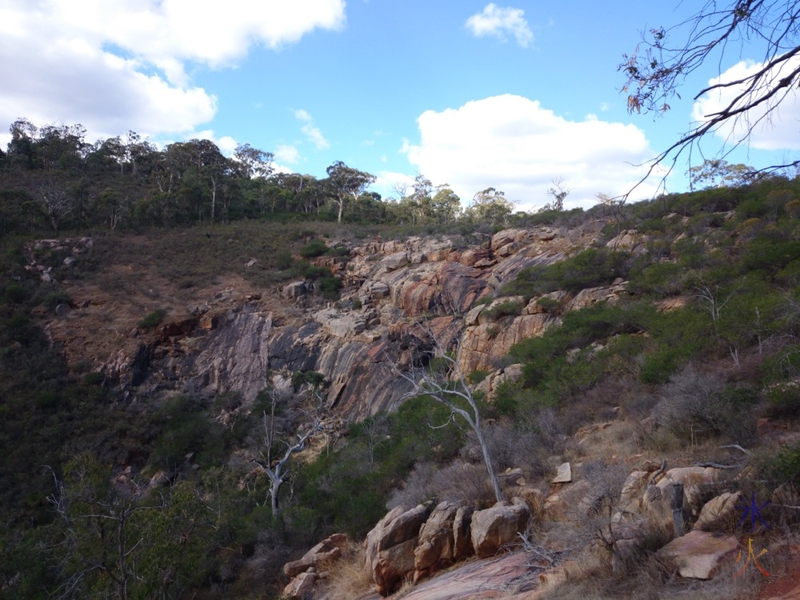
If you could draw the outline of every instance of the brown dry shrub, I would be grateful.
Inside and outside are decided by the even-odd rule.
[[[412,507],[431,500],[435,502],[448,501],[466,505],[473,504],[484,505],[494,503],[494,493],[488,478],[485,467],[481,464],[474,464],[458,459],[446,466],[440,467],[430,463],[418,463],[405,481],[403,487],[394,491],[387,503],[387,508],[391,509],[397,506]]]
[[[318,570],[328,574],[318,592],[318,598],[331,600],[344,598],[356,600],[370,595],[374,590],[374,583],[371,575],[365,567],[365,550],[363,544],[349,539],[342,549],[342,553],[339,558],[323,562]]]

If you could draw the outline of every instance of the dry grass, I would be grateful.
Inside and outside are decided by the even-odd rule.
[[[320,572],[327,572],[328,576],[320,591],[320,598],[329,600],[348,599],[357,600],[365,597],[374,592],[374,584],[371,576],[365,568],[365,551],[362,544],[349,539],[340,558],[323,563],[320,567]]]
[[[713,580],[706,581],[680,578],[674,563],[653,555],[634,572],[621,577],[613,575],[607,561],[586,551],[567,572],[566,582],[545,592],[540,600],[615,600],[621,598],[636,600],[748,600],[756,598],[767,581],[756,569],[747,570],[738,577],[733,577],[740,566],[731,561],[722,567]]]

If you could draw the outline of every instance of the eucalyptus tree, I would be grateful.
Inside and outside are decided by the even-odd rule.
[[[335,161],[326,171],[328,175],[326,185],[330,195],[338,207],[337,223],[341,223],[345,205],[348,201],[357,199],[376,179],[374,175],[349,167],[343,161]]]

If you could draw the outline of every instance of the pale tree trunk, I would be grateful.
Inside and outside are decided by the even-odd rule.
[[[473,431],[480,446],[483,459],[487,473],[497,501],[502,502],[506,500],[501,488],[494,467],[489,447],[484,434],[478,405],[462,371],[457,361],[446,353],[433,333],[426,327],[426,332],[433,340],[440,358],[444,359],[457,384],[456,388],[449,386],[446,377],[429,372],[417,379],[411,375],[402,372],[395,366],[395,372],[413,385],[413,390],[408,396],[413,397],[426,395],[450,409],[452,421],[457,415],[464,419]],[[464,401],[469,408],[465,409],[455,405],[460,401]]]

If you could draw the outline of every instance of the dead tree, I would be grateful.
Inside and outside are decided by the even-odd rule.
[[[402,371],[395,366],[396,373],[413,386],[407,398],[422,396],[427,396],[447,407],[450,411],[449,421],[455,422],[456,416],[460,417],[467,423],[474,433],[480,446],[484,462],[497,502],[505,501],[493,464],[488,444],[485,437],[479,407],[475,397],[457,360],[445,352],[435,334],[426,327],[425,332],[433,340],[437,356],[445,362],[445,368],[441,372],[437,371],[412,368],[410,373]]]
[[[269,392],[270,402],[270,414],[265,410],[262,415],[263,438],[262,445],[258,458],[252,460],[269,479],[269,495],[271,508],[273,516],[279,515],[279,493],[282,486],[286,481],[290,473],[289,462],[293,455],[303,451],[312,436],[323,430],[322,415],[321,409],[323,402],[316,390],[311,391],[313,398],[317,401],[315,407],[304,412],[305,417],[297,430],[295,439],[282,439],[282,432],[278,430],[276,423],[276,410],[279,398],[278,392],[274,389]]]

